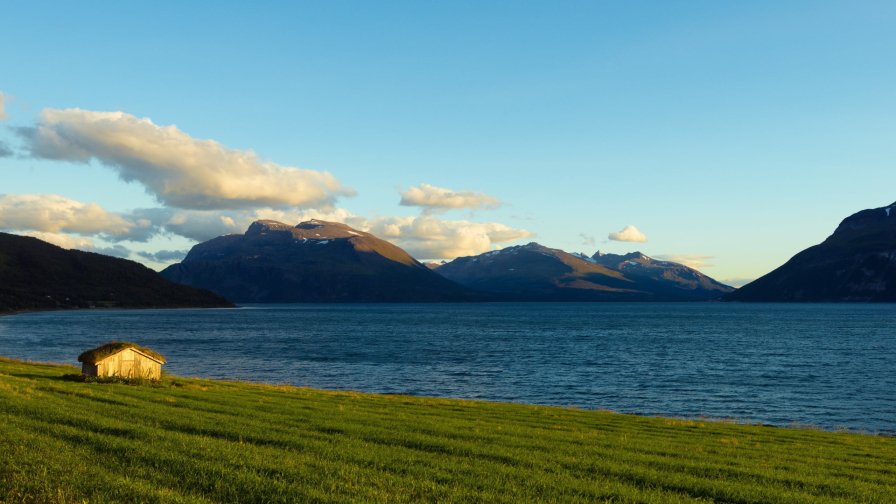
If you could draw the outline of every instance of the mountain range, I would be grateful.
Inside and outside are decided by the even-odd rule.
[[[693,269],[678,263],[656,260],[638,252],[622,255],[596,253],[591,257],[546,247],[537,243],[530,243],[470,257],[461,257],[437,267],[434,271],[466,287],[491,294],[504,299],[538,301],[687,301],[715,299],[734,290]]]
[[[896,302],[896,203],[888,206],[860,211],[846,218],[826,240],[797,254],[780,267],[726,296],[725,300],[738,301],[769,301],[836,302],[849,301]]]
[[[238,303],[307,302],[424,302],[469,300],[472,295],[464,288],[431,271],[400,248],[375,236],[340,223],[312,220],[293,226],[270,220],[260,220],[251,224],[245,233],[222,236],[194,246],[182,262],[168,267],[160,273],[170,281],[206,288]]]
[[[4,233],[0,233],[0,312],[36,310],[105,307],[132,308],[219,307],[229,307],[234,305],[221,297],[204,290],[176,284],[164,279],[155,272],[136,262],[78,250],[66,250],[35,238]]]
[[[530,243],[445,262],[421,264],[398,246],[340,223],[312,220],[293,226],[271,220],[254,221],[244,234],[224,235],[194,246],[185,259],[158,274],[138,263],[88,252],[62,249],[34,238],[0,233],[0,311],[100,307],[199,307],[232,306],[226,299],[239,303],[314,302],[565,301],[691,301],[719,299],[733,301],[896,301],[896,203],[886,207],[864,210],[844,219],[828,239],[799,253],[774,271],[736,290],[682,264],[654,259],[639,252],[621,255],[598,252],[589,256]]]
[[[312,220],[292,226],[276,221],[263,220],[252,223],[244,234],[222,236],[194,246],[184,260],[163,270],[160,274],[172,281],[208,289],[239,303],[300,302],[380,302],[536,300],[544,301],[655,300],[701,300],[719,297],[731,289],[685,266],[652,259],[642,255],[620,256],[596,254],[594,258],[584,258],[533,243],[455,260],[441,265],[421,264],[400,248],[375,236],[340,223]]]

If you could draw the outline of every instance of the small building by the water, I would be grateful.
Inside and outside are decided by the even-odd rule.
[[[160,354],[152,350],[130,342],[111,342],[85,352],[78,356],[78,361],[82,363],[82,374],[86,376],[107,377],[138,378],[158,380],[161,376],[161,365],[166,363],[165,358]]]

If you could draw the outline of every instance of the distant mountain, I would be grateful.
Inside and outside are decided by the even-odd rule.
[[[469,288],[499,295],[506,299],[535,300],[596,301],[703,300],[716,298],[733,290],[690,268],[676,263],[655,260],[637,252],[623,256],[597,253],[592,258],[581,254],[572,254],[535,243],[529,243],[475,256],[458,258],[434,270],[441,275]]]
[[[643,290],[651,292],[660,297],[668,296],[672,298],[682,297],[700,299],[712,299],[733,291],[732,287],[725,285],[698,271],[682,264],[669,261],[658,260],[637,252],[621,255],[597,252],[589,260],[619,272],[640,285]]]
[[[725,299],[733,301],[800,301],[804,302],[855,301],[890,302],[896,301],[896,203],[889,206],[861,211],[846,218],[826,240],[799,253],[777,269],[729,294]]]
[[[7,311],[107,307],[127,308],[174,307],[232,307],[228,301],[207,291],[172,283],[155,272],[136,262],[77,250],[66,250],[35,238],[4,233],[0,233],[0,312]]]
[[[469,298],[466,289],[434,273],[398,247],[373,235],[339,223],[312,220],[292,226],[275,221],[261,220],[253,223],[244,234],[222,236],[194,246],[183,261],[162,271],[163,276],[176,282],[208,289],[237,302],[250,303],[293,302],[384,302],[457,301]]]

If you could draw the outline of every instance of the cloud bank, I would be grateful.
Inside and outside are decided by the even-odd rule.
[[[460,220],[456,221],[442,220],[427,216],[417,217],[395,217],[379,219],[369,223],[366,230],[383,239],[394,242],[403,248],[412,256],[419,259],[451,259],[462,256],[476,255],[493,249],[495,245],[521,239],[532,235],[528,230],[517,229],[498,223],[479,223]]]
[[[32,231],[22,233],[22,235],[33,237],[65,249],[74,249],[88,252],[92,252],[114,257],[123,258],[129,258],[132,251],[123,245],[117,244],[107,247],[98,247],[91,238],[60,233]]]
[[[164,206],[121,212],[108,211],[95,203],[85,203],[54,194],[0,194],[0,229],[34,236],[61,246],[122,256],[132,255],[120,242],[135,241],[146,242],[157,236],[174,235],[201,242],[225,234],[242,233],[256,219],[272,219],[293,224],[313,218],[341,222],[392,241],[420,259],[448,259],[490,251],[497,245],[531,236],[531,232],[492,222],[479,223],[462,220],[441,220],[431,214],[452,209],[487,209],[501,206],[497,197],[478,192],[456,191],[423,183],[401,193],[401,205],[422,208],[420,217],[380,217],[368,219],[334,206],[338,198],[354,194],[329,173],[285,166],[263,160],[250,150],[235,150],[212,140],[195,139],[174,126],[160,126],[147,119],[120,112],[101,112],[75,109],[43,109],[35,126],[16,129],[31,157],[80,163],[96,161],[113,169],[123,181],[139,183]],[[171,250],[143,251],[134,252],[135,257],[162,263],[180,259],[186,251]],[[14,154],[5,144],[0,144],[0,156]],[[112,246],[96,248],[94,238]],[[3,97],[0,93],[0,113],[3,113]]]
[[[458,192],[424,183],[400,193],[401,197],[399,205],[420,207],[426,212],[443,211],[453,209],[493,209],[501,205],[496,197],[481,193],[466,191]]]
[[[655,258],[660,260],[674,262],[682,264],[691,268],[699,270],[703,268],[708,268],[714,265],[707,262],[712,259],[714,256],[685,254],[663,254],[655,256]]]
[[[608,240],[630,242],[647,242],[647,237],[633,225],[628,225],[620,231],[608,233]]]
[[[306,220],[315,219],[342,222],[360,229],[367,225],[367,219],[355,216],[344,209],[314,210],[306,210],[300,211],[265,208],[246,210],[214,211],[164,208],[137,209],[130,214],[132,218],[148,220],[159,234],[169,233],[200,242],[228,234],[241,234],[256,220],[274,220],[293,225]]]
[[[30,231],[21,232],[21,235],[33,237],[65,249],[91,250],[95,247],[92,239],[84,237],[52,232]]]
[[[479,254],[493,249],[495,245],[510,242],[531,236],[529,231],[491,222],[481,223],[462,220],[443,220],[427,215],[412,217],[381,217],[370,219],[352,214],[345,209],[289,211],[268,208],[244,211],[222,213],[205,211],[157,209],[152,221],[170,232],[198,241],[204,241],[223,234],[243,233],[254,220],[267,219],[293,224],[313,219],[341,222],[360,230],[369,232],[381,238],[392,242],[406,250],[412,256],[419,259],[452,259],[456,257]]]
[[[338,197],[354,194],[329,173],[280,165],[260,159],[254,152],[231,149],[213,140],[196,139],[179,130],[176,126],[158,126],[150,120],[121,112],[97,112],[78,109],[44,109],[36,127],[18,129],[33,157],[86,163],[95,159],[115,169],[123,180],[139,182],[164,205],[188,209],[236,209],[258,207],[330,207]]]
[[[200,242],[226,234],[243,233],[254,220],[269,219],[291,224],[313,219],[342,222],[397,244],[418,259],[450,259],[487,252],[497,245],[532,236],[529,231],[491,222],[482,223],[463,220],[443,220],[432,216],[363,218],[341,208],[296,211],[270,208],[220,211],[161,208],[139,209],[124,213],[109,212],[95,203],[84,203],[58,195],[23,194],[0,194],[0,228],[36,237],[63,247],[100,252],[123,257],[128,255],[127,249],[117,243],[124,241],[146,241],[157,235],[176,235]],[[186,251],[161,250],[156,252],[136,252],[138,257],[160,263],[171,262],[182,258]],[[92,237],[116,244],[106,249],[96,248]]]
[[[426,259],[447,259],[490,251],[495,245],[530,236],[530,232],[497,223],[479,223],[436,219],[430,213],[453,209],[482,209],[500,206],[497,198],[480,192],[456,191],[424,183],[401,193],[400,205],[420,207],[424,213],[417,217],[382,217],[366,219],[334,206],[337,198],[354,194],[329,173],[284,166],[260,159],[254,152],[231,149],[215,141],[194,138],[173,126],[158,126],[150,120],[121,112],[100,112],[76,109],[43,109],[36,126],[17,129],[32,157],[84,163],[97,161],[115,170],[123,181],[139,183],[164,206],[121,213],[107,211],[95,203],[85,203],[54,194],[0,195],[0,228],[32,235],[67,248],[102,251],[123,257],[130,253],[119,241],[147,241],[158,235],[176,235],[200,242],[225,234],[242,233],[256,219],[273,219],[292,224],[313,218],[345,223],[396,243],[414,256]],[[138,251],[135,255],[157,263],[181,259],[185,251]],[[107,249],[95,249],[93,238],[114,244]],[[4,145],[0,145],[0,156],[12,154]]]
[[[7,115],[5,111],[5,96],[1,91],[0,94],[0,121],[7,119]]]
[[[58,195],[48,194],[0,194],[0,229],[26,230],[44,233],[72,233],[82,235],[102,235],[114,240],[148,238],[144,232],[151,224],[147,221],[135,221],[119,214],[107,211],[95,203],[85,203]]]
[[[343,209],[334,209],[325,211],[311,210],[296,212],[273,209],[262,209],[225,213],[201,211],[157,209],[151,220],[167,231],[198,241],[204,241],[223,234],[243,233],[253,221],[261,219],[275,220],[293,225],[303,221],[315,219],[345,223],[357,229],[369,232],[381,238],[392,242],[406,250],[412,256],[419,259],[451,259],[461,256],[474,255],[492,250],[495,245],[513,241],[531,236],[530,231],[510,227],[499,223],[480,223],[461,220],[444,220],[426,215],[414,217],[382,217],[370,219],[355,215]],[[149,215],[145,211],[139,215]]]
[[[138,256],[151,261],[164,264],[165,263],[180,262],[187,254],[189,250],[160,250],[155,252],[147,252],[143,251],[137,252]]]

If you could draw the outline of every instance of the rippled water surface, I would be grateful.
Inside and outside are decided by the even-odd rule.
[[[574,406],[655,415],[724,418],[781,425],[797,424],[896,433],[896,306],[832,304],[614,303],[492,304],[263,305],[230,310],[171,310],[44,312],[0,318],[0,355],[33,360],[74,363],[79,352],[115,338],[135,341],[158,350],[168,358],[167,372],[179,375],[240,379],[326,388]]]

